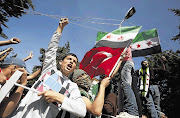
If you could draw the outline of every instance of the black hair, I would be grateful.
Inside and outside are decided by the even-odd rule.
[[[0,68],[3,69],[7,68],[11,65],[13,64],[0,64]],[[18,66],[22,68],[24,67]]]
[[[76,67],[78,64],[78,60],[77,56],[73,53],[68,53],[64,55],[60,60],[61,61],[63,61],[66,57],[70,55],[70,56],[74,56],[77,60],[77,62]],[[57,68],[59,71],[61,67],[58,61],[57,63],[56,66],[57,64]]]
[[[71,56],[77,57],[76,58],[78,63],[78,59],[77,55],[76,55],[73,53],[69,53],[65,54],[65,55],[61,60],[63,61],[66,57],[70,55]]]
[[[141,63],[142,66],[143,62],[147,61],[149,65],[149,62],[147,60],[143,60]]]
[[[10,64],[0,64],[0,68],[3,69],[4,69],[10,66]]]

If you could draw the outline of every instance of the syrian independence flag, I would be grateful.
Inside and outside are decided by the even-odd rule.
[[[86,74],[89,74],[91,78],[96,76],[106,74],[108,77],[111,72],[124,49],[129,45],[136,36],[139,31],[141,27],[137,26],[132,26],[134,27],[122,27],[110,33],[98,32],[98,33],[95,46],[94,47],[94,48],[87,52],[84,57],[80,64],[80,69],[82,69],[88,73]]]
[[[130,47],[131,47],[132,51],[132,55],[133,57],[144,56],[152,54],[160,53],[161,51],[160,43],[156,27],[155,29],[153,29],[143,32],[139,33],[133,41]]]
[[[126,47],[129,43],[129,41],[132,41],[134,39],[141,28],[141,26],[133,26],[131,27],[122,27],[117,29],[110,33],[102,32],[98,32],[96,40],[96,43],[94,47],[96,48],[99,47],[105,47],[118,48],[122,48]]]

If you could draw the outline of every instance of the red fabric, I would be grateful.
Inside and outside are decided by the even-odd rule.
[[[118,48],[102,47],[97,47],[99,48],[94,48],[87,52],[84,57],[80,64],[80,69],[82,69],[88,73],[86,74],[89,74],[91,78],[96,77],[94,76],[102,75],[104,74],[108,76],[114,66],[121,54],[124,49],[125,48]]]

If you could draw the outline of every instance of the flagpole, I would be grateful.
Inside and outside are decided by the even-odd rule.
[[[123,22],[127,19],[128,19],[133,16],[133,15],[136,11],[134,7],[131,7],[127,12],[124,19],[122,21],[119,25],[120,31],[120,36],[121,34],[121,26]],[[122,58],[121,55],[120,56],[117,61],[115,65],[111,71],[109,75],[110,78],[117,67]],[[125,53],[132,42],[131,40],[128,45],[126,47],[121,54],[125,54]]]
[[[122,54],[125,54],[126,52],[133,40],[131,41],[130,41],[121,54],[113,68],[110,73],[109,76],[110,77],[111,77],[113,73],[114,76],[114,72],[118,66],[118,65],[120,62],[122,58]]]
[[[120,29],[122,24],[125,20],[124,18],[121,23],[119,25]]]
[[[41,93],[38,91],[33,89],[22,85],[17,83],[15,83],[16,86],[21,87],[28,90],[32,91],[36,93]]]

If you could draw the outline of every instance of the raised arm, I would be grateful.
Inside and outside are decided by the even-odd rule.
[[[161,66],[163,70],[165,70],[165,66],[164,61],[165,63],[166,59],[163,55],[160,60],[161,62]]]
[[[16,44],[20,43],[20,39],[14,37],[14,38],[9,39],[11,40],[4,41],[0,41],[0,46],[12,44]]]
[[[21,60],[26,61],[32,58],[33,58],[32,52],[33,53],[31,50],[30,54],[25,58]]]
[[[60,34],[62,33],[64,26],[66,26],[68,23],[68,18],[61,18],[60,23],[59,21],[59,25],[56,31]]]
[[[28,76],[27,75],[27,80],[29,80],[33,79],[38,75],[41,73],[42,68],[39,68],[37,71],[32,74]]]
[[[43,72],[49,69],[49,68],[53,68],[54,66],[56,69],[56,60],[55,62],[56,58],[56,52],[58,48],[59,42],[61,35],[62,32],[64,28],[64,26],[68,24],[68,18],[61,18],[61,21],[60,21],[57,29],[55,33],[54,33],[48,46],[48,50],[47,48],[45,55],[46,58],[45,58],[43,66],[42,71]]]
[[[7,52],[5,55],[0,58],[0,62],[1,61],[5,58],[7,57],[7,54],[8,56],[10,52]]]
[[[105,88],[109,85],[110,79],[110,77],[105,77],[107,78],[102,79],[100,86],[100,88],[97,96],[93,103],[91,103],[91,102],[88,98],[83,96],[83,99],[86,105],[86,107],[88,111],[89,112],[94,115],[96,116],[100,116],[101,115],[104,103],[105,92]]]
[[[118,71],[120,67],[122,62],[126,55],[126,52],[121,54],[121,58],[119,62],[116,67],[111,76],[112,79],[114,76]]]
[[[3,53],[9,52],[13,50],[15,50],[11,47],[7,49],[1,52],[0,51],[0,55],[5,54]]]

